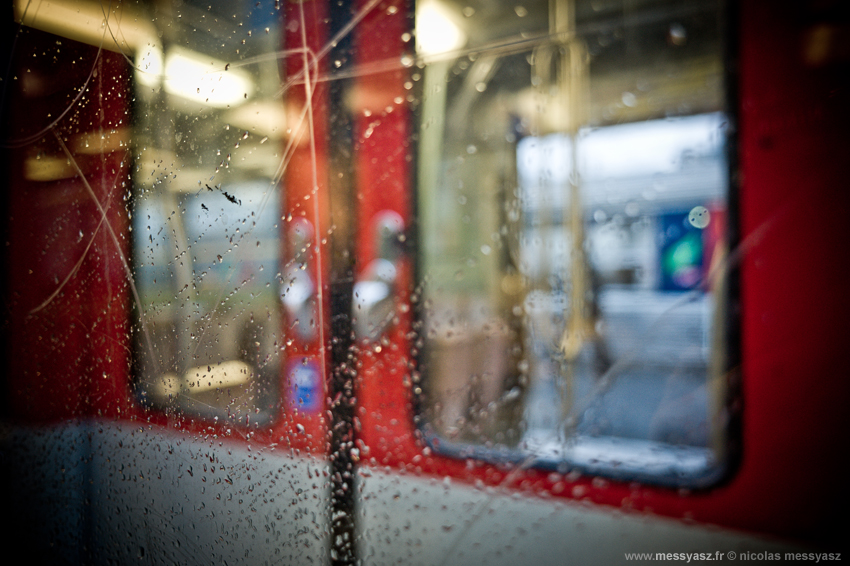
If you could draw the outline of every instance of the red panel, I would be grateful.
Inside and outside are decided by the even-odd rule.
[[[8,394],[11,416],[25,420],[41,421],[93,415],[117,415],[129,411],[129,287],[124,263],[129,249],[127,200],[129,171],[127,96],[128,88],[127,65],[121,56],[68,40],[57,42],[56,37],[29,29],[20,35],[16,48],[19,53],[47,53],[42,58],[18,59],[10,76],[17,77],[7,92],[10,108],[26,108],[26,112],[12,112],[10,128],[11,159],[8,233],[7,314],[10,326],[9,341]],[[79,101],[74,99],[85,84],[85,90]],[[101,212],[94,199],[100,202],[106,217]]]
[[[840,485],[841,447],[847,445],[848,371],[843,370],[850,315],[848,267],[839,250],[850,241],[846,219],[850,209],[850,194],[846,189],[850,149],[846,133],[850,97],[845,36],[844,59],[813,60],[811,52],[823,49],[834,54],[842,48],[838,36],[818,46],[818,30],[833,23],[816,9],[751,2],[744,9],[741,54],[741,212],[746,253],[742,269],[744,412],[744,461],[735,485],[751,504],[738,506],[737,517],[745,526],[810,537],[820,536],[834,524],[831,518],[847,502],[823,487]]]
[[[327,3],[322,1],[286,2],[284,19],[286,23],[284,45],[287,54],[284,62],[286,82],[285,98],[289,133],[287,157],[291,157],[283,175],[284,211],[281,232],[285,269],[293,264],[293,250],[289,249],[290,231],[293,222],[308,221],[314,231],[305,271],[313,281],[317,283],[318,321],[297,321],[285,319],[282,334],[290,344],[282,352],[283,421],[274,433],[294,448],[317,452],[325,451],[327,430],[324,412],[330,352],[325,347],[329,339],[328,314],[329,302],[327,246],[325,242],[330,228],[328,193],[328,119],[327,86],[316,79],[326,71],[326,59],[316,59],[327,40]],[[290,377],[291,372],[298,364],[314,373],[321,398],[317,410],[301,410]],[[313,339],[304,339],[292,330],[292,324],[311,324],[318,328]]]
[[[355,104],[355,139],[358,215],[357,250],[358,269],[362,272],[376,256],[376,216],[383,211],[394,211],[410,227],[413,195],[411,189],[411,119],[408,99],[409,91],[403,86],[409,79],[409,71],[400,65],[401,53],[412,47],[402,37],[409,28],[408,12],[411,8],[402,0],[387,0],[374,7],[356,28],[355,43],[356,65],[361,68],[379,70],[358,77],[353,88]],[[404,462],[419,451],[411,442],[411,426],[410,379],[411,369],[409,332],[411,324],[409,292],[412,287],[411,258],[407,257],[399,263],[396,283],[398,319],[382,343],[362,345],[359,359],[358,418],[359,440],[365,456],[390,453]],[[361,1],[360,10],[371,2]]]

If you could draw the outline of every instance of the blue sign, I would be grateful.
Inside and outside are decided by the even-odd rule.
[[[305,358],[293,360],[288,364],[288,374],[290,389],[290,406],[308,413],[314,413],[321,410],[323,390],[321,380],[321,373],[318,365],[314,359]]]

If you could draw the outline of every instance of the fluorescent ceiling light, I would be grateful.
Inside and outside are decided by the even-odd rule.
[[[283,139],[286,134],[287,119],[284,102],[278,99],[259,99],[244,105],[227,113],[225,117],[226,121],[241,129],[246,130],[261,137],[267,137],[273,139]]]
[[[249,75],[243,71],[236,69],[228,69],[229,65],[224,62],[187,49],[175,46],[169,49],[165,56],[164,65],[163,88],[169,93],[196,102],[219,108],[239,105],[253,94],[254,85]],[[146,85],[157,75],[158,67],[161,63],[154,45],[138,59],[140,66],[136,76]]]
[[[416,33],[417,51],[423,55],[436,55],[453,51],[460,48],[465,44],[467,39],[465,34],[456,22],[453,13],[442,3],[431,0],[417,5],[416,12]]]
[[[105,2],[86,0],[15,0],[14,5],[15,20],[29,27],[113,51],[131,54],[150,37],[155,36],[155,31],[151,23],[136,10],[120,2]]]
[[[246,363],[238,360],[228,360],[212,366],[200,366],[192,368],[184,375],[184,384],[192,391],[200,392],[214,389],[231,387],[243,385],[249,382],[252,376],[252,367]]]
[[[87,0],[14,0],[15,19],[26,26],[109,50],[135,56],[136,76],[141,84],[152,87],[162,84],[167,92],[195,102],[221,108],[239,105],[253,94],[254,86],[250,76],[241,70],[225,70],[227,63],[180,47],[170,48],[164,57],[154,27],[142,13],[119,2],[113,4]]]
[[[161,48],[154,42],[151,42],[136,51],[135,63],[136,78],[141,84],[152,87],[159,86],[162,80],[162,76],[164,72],[164,62]]]

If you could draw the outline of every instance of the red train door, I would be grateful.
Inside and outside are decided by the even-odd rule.
[[[358,334],[357,453],[361,463],[363,533],[388,532],[398,521],[412,528],[386,541],[361,538],[363,556],[434,563],[568,556],[610,560],[636,548],[698,549],[718,560],[725,546],[756,558],[784,556],[802,541],[830,551],[838,542],[827,510],[833,503],[808,489],[768,504],[783,488],[764,479],[811,457],[827,475],[838,466],[829,440],[803,440],[798,418],[835,431],[836,399],[848,396],[846,386],[831,381],[811,390],[811,356],[836,363],[838,318],[783,308],[766,297],[791,292],[776,281],[781,270],[793,271],[801,288],[821,288],[840,312],[846,313],[839,272],[793,254],[807,269],[800,271],[778,249],[803,250],[798,230],[841,240],[842,222],[795,216],[795,229],[784,231],[772,190],[781,185],[790,211],[793,183],[777,179],[781,169],[825,198],[843,171],[834,159],[846,113],[826,100],[846,95],[843,48],[832,35],[844,22],[836,5],[814,7],[799,21],[793,10],[750,3],[739,7],[705,5],[659,10],[576,2],[513,6],[421,2],[412,31],[392,28],[377,57],[390,72],[356,79],[384,91],[384,109],[366,108],[356,193],[360,211],[354,316]],[[650,534],[631,520],[609,523],[611,508],[724,526],[716,538],[699,528]],[[786,329],[817,324],[820,330],[780,355],[770,346],[780,338],[766,320],[775,315]],[[563,527],[584,522],[599,520],[590,536],[631,542],[585,553]],[[775,140],[811,140],[816,130],[822,136],[805,161],[774,157]],[[413,112],[405,130],[388,98],[404,88]],[[568,505],[560,515],[534,497],[585,503],[586,516]],[[782,371],[782,390],[769,386],[777,354],[797,371]],[[797,117],[794,109],[812,104],[816,114],[840,117],[834,124]],[[776,546],[742,538],[741,531],[788,537]],[[481,548],[486,533],[512,533],[509,543]],[[796,405],[793,420],[780,416],[792,393],[813,411]],[[413,138],[406,168],[393,161]],[[507,504],[507,495],[529,499],[522,505]],[[396,195],[406,176],[410,196]],[[540,535],[530,544],[526,524]],[[780,136],[771,128],[793,122]]]

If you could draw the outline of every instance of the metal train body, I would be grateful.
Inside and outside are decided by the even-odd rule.
[[[6,9],[2,103],[4,138],[4,357],[2,442],[7,548],[22,551],[35,563],[108,564],[507,564],[622,563],[628,553],[702,553],[713,560],[787,552],[840,552],[847,529],[842,457],[846,441],[848,301],[848,107],[848,13],[841,3],[546,2],[525,4],[394,1],[213,3],[18,2]]]

